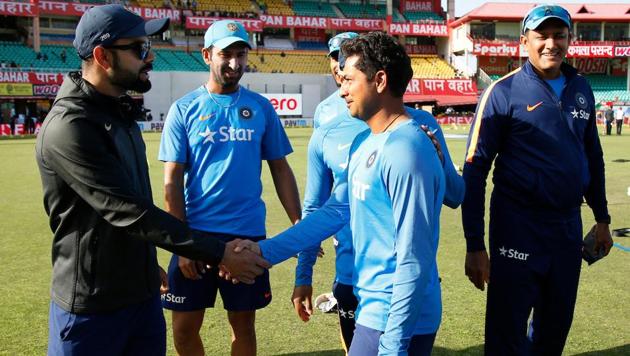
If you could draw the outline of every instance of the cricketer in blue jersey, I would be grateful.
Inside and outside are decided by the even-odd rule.
[[[563,7],[552,5],[540,5],[529,11],[524,20],[521,44],[527,48],[529,59],[523,66],[493,83],[481,97],[469,138],[464,174],[466,194],[462,209],[463,226],[467,244],[466,273],[473,284],[482,291],[487,281],[488,289],[485,335],[485,354],[490,355],[561,355],[572,321],[581,267],[582,225],[580,210],[584,198],[593,211],[596,222],[596,249],[607,255],[612,245],[605,189],[603,156],[596,127],[595,103],[592,91],[586,79],[577,74],[576,69],[563,62],[570,42],[571,17]],[[490,259],[484,246],[484,211],[486,180],[493,160],[494,164],[489,231]],[[526,324],[533,310],[532,333],[528,336]]]
[[[262,160],[267,160],[278,195],[291,221],[296,222],[301,216],[299,197],[294,176],[285,158],[293,150],[278,117],[269,101],[260,95],[238,85],[246,64],[249,47],[248,34],[240,22],[225,20],[216,22],[206,31],[203,58],[211,69],[208,82],[175,102],[169,111],[163,130],[159,159],[165,162],[165,198],[167,211],[188,223],[200,236],[228,241],[239,237],[256,241],[265,239],[265,205],[261,198],[262,184],[260,180]],[[236,285],[219,278],[216,269],[205,271],[202,263],[173,255],[169,268],[169,293],[162,298],[164,307],[173,311],[173,331],[176,349],[179,354],[203,354],[203,346],[199,333],[206,307],[213,307],[218,289],[221,295],[233,333],[232,353],[240,355],[256,355],[255,310],[265,307],[272,300],[268,272],[257,278],[253,285]]]
[[[308,161],[306,187],[303,208],[303,217],[321,207],[329,197],[333,187],[345,173],[350,145],[357,135],[368,128],[364,121],[351,117],[347,110],[341,116],[314,130],[308,146]],[[353,261],[351,231],[347,224],[333,237],[336,255],[335,266],[335,280],[333,286],[333,294],[337,302],[342,338],[346,351],[351,344],[354,327],[355,313],[358,302],[352,291],[352,267]],[[427,112],[406,107],[407,114],[421,126],[426,126],[430,132],[434,132],[439,142],[444,158],[445,189],[444,204],[452,208],[458,208],[464,197],[464,181],[454,168],[443,134],[435,118]],[[298,313],[306,322],[311,314],[312,281],[313,265],[316,263],[318,248],[299,253],[296,271],[296,279],[293,297],[294,303],[300,306]]]
[[[313,123],[313,127],[317,128],[322,125],[327,123],[336,118],[339,114],[343,113],[347,110],[345,101],[341,97],[339,94],[339,90],[337,90],[317,105],[314,116]],[[338,34],[330,39],[328,43],[329,52],[328,56],[332,77],[337,87],[341,87],[341,79],[339,75],[339,62],[338,58],[341,46],[344,41],[357,37],[359,34],[352,32],[344,32]]]
[[[348,41],[342,45],[343,54],[347,59],[342,70],[343,78],[341,93],[348,106],[349,114],[366,122],[369,128],[356,137],[350,147],[347,166],[326,203],[295,226],[273,238],[259,243],[245,242],[240,246],[259,252],[272,263],[278,263],[292,256],[299,251],[314,247],[349,223],[352,231],[353,265],[353,287],[359,301],[356,317],[356,329],[348,355],[429,355],[441,320],[441,299],[436,257],[439,235],[439,218],[445,190],[445,182],[442,164],[431,141],[404,108],[402,99],[406,86],[412,75],[410,60],[403,47],[390,36],[380,32],[372,32]]]

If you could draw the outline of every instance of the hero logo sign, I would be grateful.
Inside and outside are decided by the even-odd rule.
[[[267,98],[270,102],[279,116],[294,115],[298,116],[302,115],[302,94],[274,94],[266,93],[261,95]]]

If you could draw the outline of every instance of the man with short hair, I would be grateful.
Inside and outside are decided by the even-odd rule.
[[[304,198],[303,218],[323,206],[330,196],[333,188],[345,174],[350,146],[355,137],[370,127],[362,120],[352,117],[344,104],[339,115],[314,129],[309,143],[306,188]],[[349,224],[334,235],[335,257],[335,278],[332,291],[336,299],[343,346],[346,351],[350,348],[355,328],[355,317],[358,301],[353,292],[352,279],[353,254],[352,247],[352,235]],[[407,115],[425,128],[423,128],[432,139],[437,140],[444,159],[443,164],[446,185],[444,204],[454,209],[460,205],[464,196],[464,182],[455,169],[449,153],[442,131],[434,117],[426,112],[405,107]],[[299,253],[296,269],[296,280],[292,300],[298,316],[304,321],[308,321],[312,313],[312,282],[313,266],[316,262],[318,247]],[[335,62],[333,72],[339,71],[337,59],[344,57],[331,49],[331,63]],[[346,39],[339,43],[331,41],[340,47]]]
[[[581,205],[585,197],[595,216],[595,250],[607,255],[612,245],[605,190],[604,165],[596,124],[594,95],[586,79],[578,74],[576,69],[564,62],[570,42],[571,17],[565,8],[554,5],[539,5],[530,10],[523,20],[521,42],[530,56],[525,64],[492,84],[481,97],[471,129],[463,173],[466,184],[466,194],[462,209],[463,226],[467,245],[465,272],[473,284],[482,291],[488,282],[485,336],[485,355],[561,355],[572,321],[581,266],[582,237]],[[486,179],[495,158],[489,229],[490,259],[484,245],[484,213]],[[527,322],[533,310],[532,333],[528,341]]]
[[[605,134],[607,135],[611,135],[612,131],[612,125],[614,121],[614,112],[612,107],[612,103],[610,103],[606,108],[604,111],[605,127]]]
[[[221,263],[233,273],[240,273],[250,283],[268,265],[256,255],[242,256],[234,254],[232,244],[197,238],[186,225],[153,205],[144,141],[136,121],[142,113],[126,93],[129,89],[144,93],[151,88],[148,73],[151,69],[154,58],[147,36],[159,34],[168,28],[168,19],[146,21],[118,4],[88,8],[77,25],[74,45],[82,61],[82,72],[72,72],[65,78],[53,105],[37,137],[36,155],[44,192],[44,204],[54,235],[52,254],[53,267],[49,324],[48,355],[106,355],[137,354],[165,355],[166,351],[166,328],[159,294],[167,289],[165,272],[158,266],[155,246],[217,266]]]
[[[313,127],[316,128],[329,122],[339,115],[347,111],[346,103],[341,97],[338,89],[325,99],[318,104],[316,108],[313,120]],[[328,56],[331,73],[333,79],[338,88],[341,86],[341,79],[339,75],[339,62],[338,60],[341,46],[344,41],[357,37],[359,35],[354,32],[344,32],[336,35],[329,40],[328,45],[329,51]]]
[[[298,224],[274,238],[256,244],[242,240],[240,246],[259,252],[273,263],[278,263],[292,256],[298,251],[312,248],[350,222],[352,233],[353,264],[352,283],[359,302],[355,316],[357,324],[348,355],[357,356],[393,354],[430,355],[441,317],[441,301],[436,256],[439,234],[439,218],[445,190],[445,180],[442,165],[431,140],[404,107],[402,98],[408,83],[412,76],[411,62],[404,49],[394,38],[381,32],[371,32],[346,41],[341,47],[346,62],[341,71],[343,82],[340,92],[349,110],[349,115],[364,121],[369,128],[357,135],[351,144],[345,165],[347,169],[343,170],[329,199],[321,208],[313,212]]]
[[[176,217],[189,223],[195,233],[207,239],[227,242],[240,238],[258,241],[265,239],[265,205],[261,198],[262,189],[261,176],[262,160],[267,160],[278,196],[292,224],[300,219],[300,205],[297,187],[293,173],[285,158],[293,150],[279,119],[268,99],[239,85],[246,65],[250,46],[247,32],[240,22],[229,20],[215,21],[205,33],[202,55],[210,70],[208,82],[179,99],[171,106],[165,122],[160,148],[159,159],[165,162],[165,194],[166,210]],[[203,344],[199,334],[206,308],[213,308],[218,289],[221,295],[232,331],[232,355],[256,355],[255,312],[271,302],[271,291],[267,272],[252,285],[235,285],[218,278],[216,268],[206,272],[201,262],[173,254],[169,267],[169,281],[170,291],[165,297],[163,305],[172,312],[175,347],[179,354],[203,354]]]

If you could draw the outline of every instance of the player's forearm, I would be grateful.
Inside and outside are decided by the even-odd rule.
[[[299,194],[296,182],[295,177],[288,163],[283,159],[284,162],[275,162],[274,164],[270,164],[270,169],[275,188],[279,199],[285,210],[291,222],[294,223],[301,218],[301,207],[299,198]]]
[[[183,221],[186,221],[184,190],[184,182],[183,173],[176,164],[171,163],[167,163],[165,170],[164,186],[165,198],[165,210],[170,214]]]

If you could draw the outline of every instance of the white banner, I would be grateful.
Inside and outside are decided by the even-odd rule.
[[[302,94],[281,94],[265,93],[261,93],[261,95],[267,98],[270,102],[276,111],[279,116],[285,116],[289,115],[294,116],[298,116],[302,115]]]

